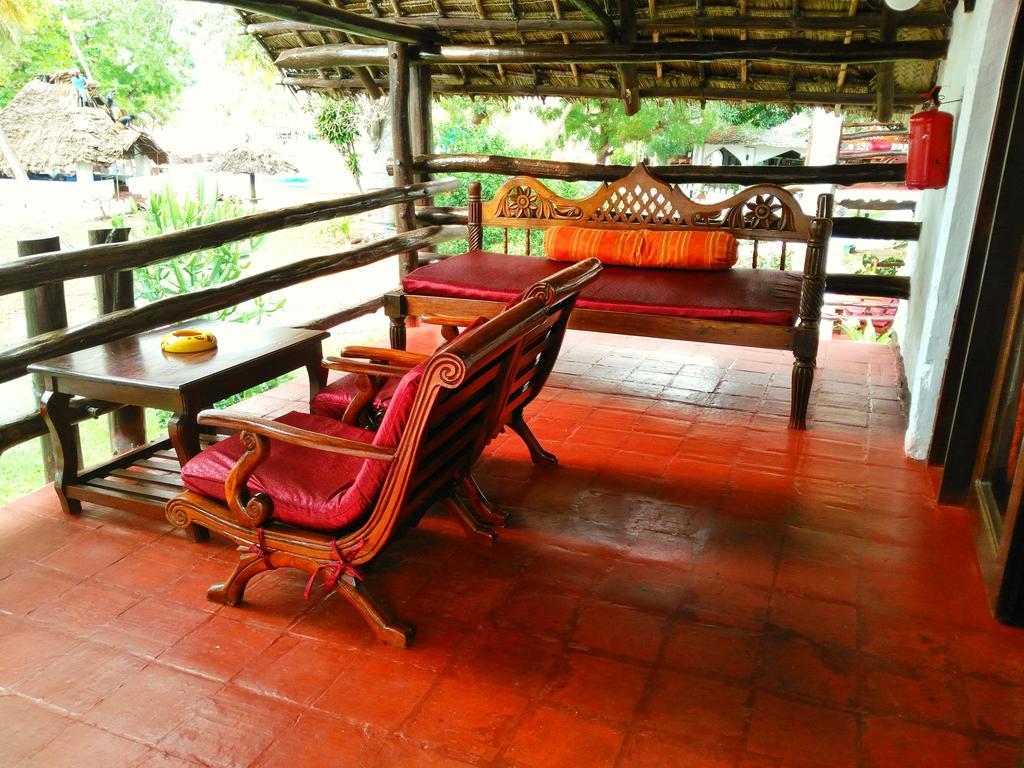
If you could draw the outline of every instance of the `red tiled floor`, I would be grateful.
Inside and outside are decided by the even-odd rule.
[[[560,456],[558,469],[535,468],[515,435],[499,435],[475,469],[482,488],[512,513],[494,548],[475,548],[444,515],[429,515],[368,572],[371,586],[418,630],[408,651],[378,645],[350,605],[319,587],[303,601],[304,574],[280,570],[259,577],[235,609],[206,601],[206,589],[228,575],[238,552],[225,540],[193,545],[162,520],[88,505],[78,518],[63,517],[49,488],[13,503],[0,513],[0,765],[77,765],[85,752],[107,764],[160,767],[326,763],[355,768],[537,768],[560,765],[665,768],[804,766],[1019,768],[1024,730],[1024,632],[999,626],[989,619],[964,512],[934,504],[925,467],[902,456],[902,415],[896,361],[887,347],[823,343],[807,433],[786,430],[790,359],[785,353],[571,333],[548,387],[527,413],[542,441]],[[301,406],[305,382],[297,380],[256,402],[272,412]],[[411,347],[426,350],[436,339],[435,327],[412,331]]]

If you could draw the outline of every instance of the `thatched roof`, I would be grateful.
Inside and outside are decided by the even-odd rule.
[[[230,173],[252,173],[265,174],[292,173],[297,172],[297,168],[268,147],[252,144],[245,144],[234,147],[218,159],[211,167],[211,171]]]
[[[158,163],[167,163],[167,155],[147,133],[119,126],[105,109],[97,107],[80,107],[72,86],[62,82],[51,84],[37,79],[27,83],[0,113],[0,123],[15,154],[26,172],[45,174],[73,174],[80,163],[90,163],[94,166],[106,167],[123,158],[132,156],[136,150]],[[0,172],[10,176],[12,172],[0,155]]]
[[[642,98],[697,98],[828,105],[841,103],[852,111],[869,112],[875,108],[877,86],[893,73],[895,110],[911,108],[934,84],[950,21],[944,0],[922,0],[911,13],[891,14],[879,0],[715,0],[627,0],[609,15],[600,0],[332,0],[331,6],[371,20],[397,22],[432,36],[422,60],[430,56],[434,92],[492,95],[549,95],[620,98],[626,67],[631,67]],[[296,15],[282,9],[289,22],[260,13],[272,4],[235,2],[247,29],[277,63],[286,85],[335,93],[365,88],[387,90],[386,61],[341,66],[337,47],[325,50],[322,46],[382,45],[381,36],[358,35],[341,23],[332,25],[307,14],[314,22],[298,23]],[[486,63],[481,60],[446,63],[444,45],[473,46],[490,51],[550,44],[578,51],[580,44],[631,43],[660,48],[677,44],[739,47],[741,52],[715,56],[671,54],[661,61],[637,59],[635,64],[547,61],[536,63]],[[843,64],[840,59],[858,49],[868,52],[856,62]],[[894,56],[868,50],[873,46],[893,46],[900,51]],[[302,49],[315,55],[303,61],[293,54]],[[334,53],[336,65],[318,56],[318,52]],[[739,58],[744,48],[752,52],[748,59]],[[795,57],[782,50],[804,52]],[[815,55],[803,55],[817,46]]]

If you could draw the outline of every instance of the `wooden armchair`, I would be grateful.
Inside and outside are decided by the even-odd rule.
[[[598,276],[602,267],[597,259],[589,259],[564,269],[526,289],[510,306],[531,297],[541,297],[547,307],[547,320],[523,346],[518,375],[509,392],[499,429],[507,425],[525,442],[534,464],[557,465],[557,458],[542,447],[524,419],[523,411],[541,391],[555,363],[562,344],[569,317],[581,290]],[[425,356],[400,350],[371,347],[345,347],[338,356],[324,358],[323,366],[347,374],[321,390],[310,404],[313,413],[375,428],[394,393],[396,383],[402,373],[422,361]],[[422,318],[425,322],[442,326],[442,336],[449,342],[457,336],[459,328],[467,328],[482,318],[434,314]]]
[[[359,611],[381,641],[402,648],[410,642],[413,629],[392,619],[366,589],[362,568],[370,564],[396,535],[415,523],[435,501],[451,509],[465,508],[456,488],[497,428],[506,401],[505,392],[519,369],[523,346],[550,319],[544,299],[534,296],[523,301],[461,336],[402,374],[390,407],[376,433],[313,414],[291,413],[273,421],[240,414],[208,410],[199,415],[202,424],[242,431],[206,449],[182,467],[182,480],[188,490],[167,502],[166,517],[179,528],[196,522],[249,548],[225,583],[209,588],[208,599],[232,605],[240,603],[248,580],[268,570],[291,566],[311,573],[307,595],[318,573]]]

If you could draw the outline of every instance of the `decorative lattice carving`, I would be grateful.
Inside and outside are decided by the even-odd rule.
[[[743,190],[724,201],[709,204],[693,201],[678,188],[655,177],[641,164],[620,180],[604,184],[588,198],[572,200],[557,196],[542,183],[530,177],[518,177],[507,182],[483,208],[483,224],[515,228],[543,228],[562,223],[617,229],[650,228],[670,230],[680,228],[723,229],[751,239],[778,239],[807,240],[810,218],[802,212],[795,198],[783,188],[773,185],[757,185]]]

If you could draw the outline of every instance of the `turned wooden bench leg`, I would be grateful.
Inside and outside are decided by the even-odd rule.
[[[815,367],[815,358],[797,358],[794,363],[792,375],[791,410],[789,426],[792,429],[804,430],[807,428],[806,421],[809,402],[813,382]]]
[[[407,314],[405,296],[400,292],[384,294],[383,301],[384,310],[390,321],[389,334],[389,340],[392,348],[398,350],[405,350],[407,342],[406,324]]]

